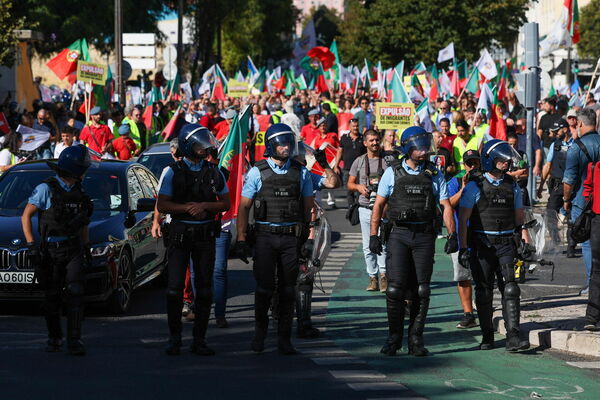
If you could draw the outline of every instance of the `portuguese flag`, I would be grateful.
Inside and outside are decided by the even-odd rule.
[[[81,59],[88,62],[90,59],[87,42],[85,38],[76,41],[67,48],[63,50],[46,64],[61,80],[68,76],[72,72],[76,71],[77,65],[77,61]]]

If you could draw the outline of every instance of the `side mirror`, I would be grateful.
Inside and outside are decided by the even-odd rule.
[[[156,202],[156,199],[152,198],[139,198],[137,202],[136,208],[136,212],[149,212],[154,211]]]

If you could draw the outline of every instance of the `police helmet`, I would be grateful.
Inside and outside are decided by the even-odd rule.
[[[297,155],[297,149],[295,135],[294,133],[288,125],[281,123],[277,123],[268,128],[265,134],[265,156],[276,158],[281,158],[286,159]],[[277,155],[276,148],[278,146],[289,146],[289,154],[283,157]]]
[[[416,150],[429,151],[431,147],[432,138],[430,133],[421,127],[417,126],[412,126],[405,129],[401,136],[401,142],[400,151],[407,156],[410,156],[410,151]]]
[[[218,148],[219,144],[213,134],[205,127],[199,124],[188,124],[183,126],[178,136],[178,147],[184,156],[190,158],[198,158],[195,149],[200,149],[207,150],[206,155],[211,148]]]
[[[521,160],[520,155],[507,142],[497,139],[492,139],[484,144],[482,151],[481,159],[482,169],[487,172],[491,172],[496,170],[496,162],[501,161],[510,161],[513,165],[517,165]]]
[[[47,161],[48,166],[54,170],[60,175],[75,178],[81,178],[90,166],[91,162],[88,150],[84,145],[75,145],[65,148],[60,154],[57,163]]]

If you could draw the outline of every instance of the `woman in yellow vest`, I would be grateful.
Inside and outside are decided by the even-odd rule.
[[[457,173],[465,170],[463,159],[463,154],[468,150],[475,150],[479,151],[483,141],[476,136],[470,134],[470,128],[467,122],[462,120],[457,123],[457,136],[453,143],[453,154]]]
[[[487,124],[485,114],[484,116],[481,112],[477,112],[474,117],[472,128],[472,134],[478,138],[483,141],[485,136],[489,130],[489,124]]]

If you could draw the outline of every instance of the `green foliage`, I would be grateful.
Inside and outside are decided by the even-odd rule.
[[[430,63],[436,60],[438,51],[453,41],[457,57],[472,60],[478,59],[481,48],[489,47],[494,43],[509,49],[517,38],[519,27],[526,21],[525,14],[530,0],[430,0],[426,1],[404,0],[374,0],[363,2],[356,0],[349,0],[344,21],[340,26],[342,34],[338,39],[341,59],[356,64],[362,63],[364,58],[381,61],[387,65],[394,65],[402,59],[412,65],[421,60]]]
[[[580,41],[577,45],[577,49],[579,54],[585,57],[596,58],[600,56],[600,0],[591,0],[591,2],[580,10]]]
[[[305,25],[310,19],[314,20],[315,29],[317,36],[317,44],[321,46],[329,46],[335,38],[340,35],[339,27],[342,21],[334,9],[331,9],[323,5],[322,5],[317,8],[313,7],[308,13],[304,19]]]
[[[0,65],[10,67],[13,65],[15,58],[15,46],[17,42],[14,31],[19,29],[23,29],[24,23],[24,18],[15,18],[12,12],[13,4],[13,0],[0,0]]]

